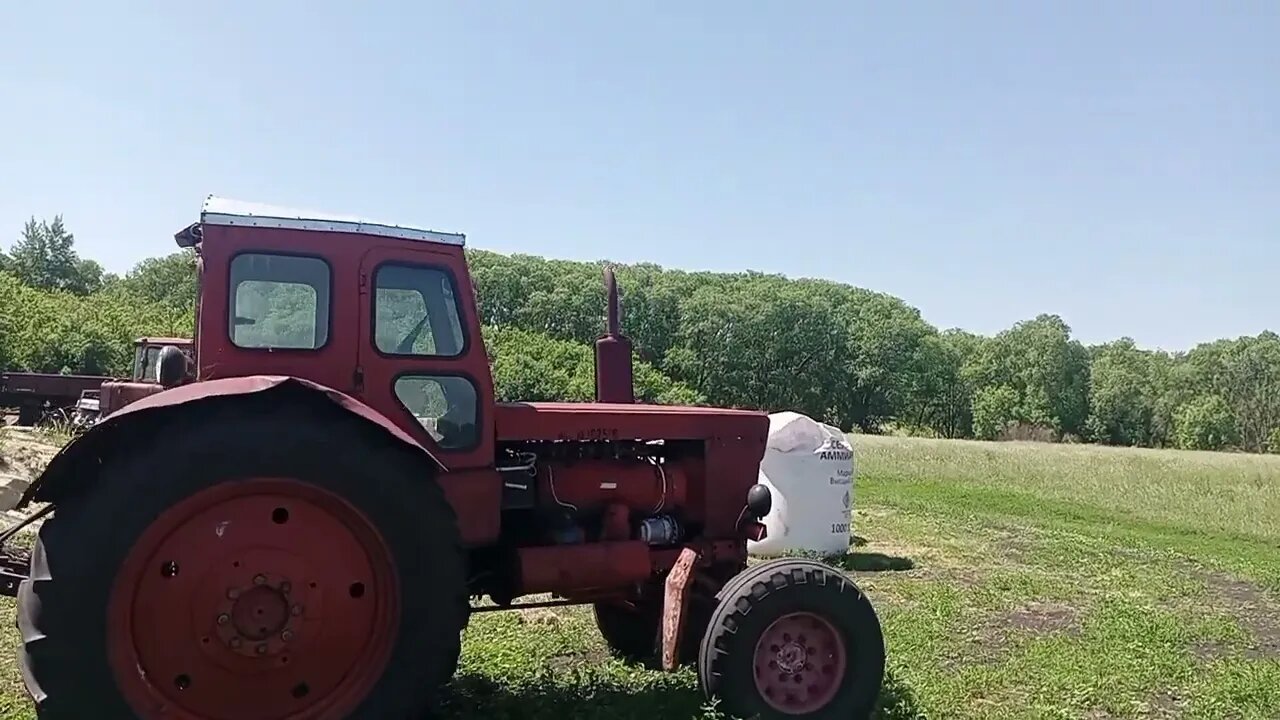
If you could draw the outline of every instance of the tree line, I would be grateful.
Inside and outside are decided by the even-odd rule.
[[[947,438],[1026,439],[1211,450],[1280,451],[1280,337],[1271,332],[1202,344],[1182,353],[1141,349],[1129,338],[1088,347],[1072,337],[1070,328],[1058,315],[1038,315],[991,337],[931,326],[915,308],[890,295],[825,280],[791,279],[776,274],[688,272],[645,263],[615,266],[621,291],[624,329],[636,347],[636,393],[643,401],[799,411],[846,429],[917,434]],[[0,253],[0,368],[49,372],[126,373],[134,336],[191,334],[196,294],[195,259],[188,251],[145,260],[120,277],[75,254],[74,239],[58,217],[51,223],[30,221],[8,253]],[[603,262],[575,262],[470,249],[468,255],[486,342],[500,399],[589,400],[594,389],[591,343],[604,329]]]

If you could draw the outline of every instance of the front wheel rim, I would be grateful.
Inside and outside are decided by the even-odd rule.
[[[816,614],[798,612],[784,615],[773,621],[761,635],[756,644],[753,657],[753,669],[756,688],[764,702],[776,711],[790,715],[800,715],[815,712],[830,704],[842,685],[847,665],[846,641],[833,624]]]
[[[399,589],[391,554],[375,527],[362,513],[334,493],[297,480],[251,479],[220,484],[199,492],[162,512],[135,542],[116,579],[109,606],[108,647],[113,672],[126,701],[140,717],[174,717],[207,720],[263,720],[346,717],[369,694],[389,660],[399,621]]]

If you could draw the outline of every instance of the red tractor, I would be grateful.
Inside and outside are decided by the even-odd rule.
[[[617,290],[609,273],[608,333],[596,345],[597,403],[496,403],[462,236],[209,198],[199,221],[175,235],[179,245],[199,253],[199,290],[194,357],[167,347],[154,382],[111,381],[102,388],[103,419],[62,451],[21,500],[51,508],[16,590],[22,676],[43,720],[139,718],[255,720],[423,717],[455,672],[462,634],[471,613],[509,608],[518,597],[551,595],[538,605],[591,604],[605,641],[620,655],[670,668],[694,662],[704,691],[734,716],[770,718],[858,718],[873,712],[886,662],[880,626],[870,602],[843,573],[815,561],[787,559],[747,565],[746,540],[762,537],[771,494],[757,479],[769,424],[760,412],[635,404],[630,343],[618,330]]]

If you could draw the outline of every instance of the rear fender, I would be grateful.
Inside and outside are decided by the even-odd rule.
[[[302,379],[284,376],[250,376],[204,381],[176,387],[138,400],[109,415],[61,450],[23,495],[16,506],[19,510],[32,502],[55,503],[71,494],[95,475],[91,470],[113,452],[124,451],[138,442],[149,442],[165,427],[178,420],[230,403],[279,395],[271,401],[284,403],[301,401],[319,405],[341,415],[354,416],[380,430],[387,441],[401,444],[437,471],[445,470],[444,465],[411,436],[368,405],[336,390]]]

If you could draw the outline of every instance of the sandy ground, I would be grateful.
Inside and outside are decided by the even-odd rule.
[[[38,511],[39,507],[31,506],[19,511],[13,509],[25,491],[58,451],[56,446],[47,442],[41,434],[29,428],[7,426],[3,428],[4,437],[0,450],[0,513],[5,514],[0,520],[0,526],[7,527],[26,518],[30,514]],[[38,520],[31,528],[38,525]]]

